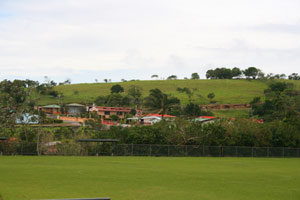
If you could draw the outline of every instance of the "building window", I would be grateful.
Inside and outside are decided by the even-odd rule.
[[[117,112],[117,115],[121,116],[122,114],[123,116],[123,112]]]
[[[105,111],[104,114],[106,115],[110,115],[110,111]]]

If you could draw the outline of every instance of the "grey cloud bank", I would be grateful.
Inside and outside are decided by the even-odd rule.
[[[85,0],[57,0],[47,1],[31,0],[25,1],[17,0],[13,1],[1,0],[0,5],[0,79],[29,78],[41,80],[46,75],[57,81],[61,81],[70,78],[75,82],[93,82],[95,78],[101,81],[106,77],[118,82],[121,78],[128,79],[150,79],[151,74],[158,74],[163,77],[174,74],[180,77],[189,77],[191,73],[198,72],[203,79],[207,69],[217,67],[244,67],[255,66],[268,73],[285,73],[300,72],[300,15],[298,11],[300,7],[300,2],[295,0],[280,1],[276,0],[229,0],[225,1],[213,0],[209,1],[199,0],[159,0],[148,1],[138,0]]]

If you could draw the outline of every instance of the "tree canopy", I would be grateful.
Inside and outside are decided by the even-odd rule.
[[[145,102],[144,105],[151,111],[157,112],[158,113],[162,115],[162,119],[164,116],[167,112],[169,110],[174,106],[180,104],[180,100],[178,98],[174,97],[172,97],[162,92],[160,89],[156,88],[157,89],[151,89],[150,92],[149,96],[145,98]]]
[[[111,88],[111,93],[120,93],[124,92],[124,89],[121,85],[117,84],[115,86],[114,84]]]

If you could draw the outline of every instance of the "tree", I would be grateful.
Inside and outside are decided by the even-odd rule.
[[[201,109],[199,105],[192,103],[190,103],[186,105],[184,109],[184,113],[185,115],[194,117],[202,115],[201,114]]]
[[[71,79],[69,78],[63,82],[65,83],[63,84],[67,85],[71,84]]]
[[[188,97],[190,103],[192,101],[193,93],[190,89],[185,87],[183,88],[179,88],[181,87],[177,88],[177,91],[181,93],[186,93]]]
[[[33,81],[26,80],[26,81],[21,80],[17,80],[11,81],[5,80],[0,82],[0,129],[4,128],[9,128],[12,130],[15,126],[16,119],[21,119],[24,114],[34,114],[34,107],[36,100],[32,96],[33,91],[37,89],[37,83]]]
[[[239,78],[242,74],[242,72],[239,68],[235,67],[232,69],[232,77],[234,77]]]
[[[117,84],[115,86],[114,84],[111,88],[111,93],[120,93],[124,92],[124,89],[121,85]]]
[[[156,88],[157,89],[151,89],[150,92],[149,96],[145,98],[145,102],[144,105],[152,111],[154,111],[162,115],[162,119],[167,112],[167,111],[171,109],[173,106],[178,105],[180,104],[180,100],[177,98],[168,96],[167,94],[163,93],[160,89]]]
[[[287,79],[292,80],[300,80],[300,75],[299,77],[298,73],[293,73],[287,77],[289,78]]]
[[[108,79],[104,79],[104,82],[107,83],[108,81]]]
[[[176,75],[172,75],[168,77],[167,80],[176,80],[177,78],[177,76]]]
[[[210,93],[206,96],[210,99],[210,103],[213,103],[212,99],[216,96],[215,95],[214,93]]]
[[[158,75],[155,74],[150,77],[152,78],[158,78]]]
[[[269,88],[264,91],[265,97],[265,101],[261,102],[259,97],[254,98],[250,104],[252,108],[253,115],[257,115],[262,118],[266,121],[283,120],[284,122],[288,122],[290,124],[295,124],[300,125],[300,107],[297,105],[300,105],[300,91],[295,89],[294,85],[289,83],[279,82],[275,82],[270,85]]]
[[[214,70],[208,70],[206,73],[207,80],[208,79],[232,79],[233,75],[232,74],[232,70],[228,68],[217,68]]]
[[[208,70],[206,73],[206,78],[209,79],[215,79],[216,78],[215,71],[211,69],[212,70]]]
[[[120,118],[116,115],[111,115],[110,118],[112,121],[118,121],[119,119]]]
[[[247,68],[247,69],[243,71],[244,75],[248,78],[256,79],[260,71],[258,68],[252,67],[251,67]]]
[[[143,89],[137,86],[133,85],[131,86],[130,87],[127,92],[129,97],[131,97],[133,101],[132,103],[137,106],[137,109],[141,103],[142,90]]]
[[[201,78],[200,77],[199,74],[195,72],[196,73],[192,73],[191,76],[192,81],[193,80],[197,80]]]
[[[123,99],[122,95],[121,95],[118,93],[113,93],[107,96],[107,100],[106,105],[109,106],[122,106],[123,104]]]
[[[107,104],[108,100],[107,96],[98,96],[95,101],[95,104],[99,106],[103,106]]]

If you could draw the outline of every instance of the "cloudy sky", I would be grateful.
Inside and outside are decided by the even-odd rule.
[[[17,0],[0,0],[0,80],[17,78],[22,79],[28,78],[42,81],[45,75],[56,81],[63,81],[68,77],[74,82],[94,82],[97,78],[101,83],[105,77],[117,82],[121,79],[150,79],[151,75],[156,74],[163,78],[175,73],[179,78],[190,77],[190,73],[197,72],[205,79],[205,72],[209,69],[219,67],[236,67],[245,68],[251,66],[255,66],[267,73],[285,73],[300,72],[300,0],[294,0],[153,0]]]

